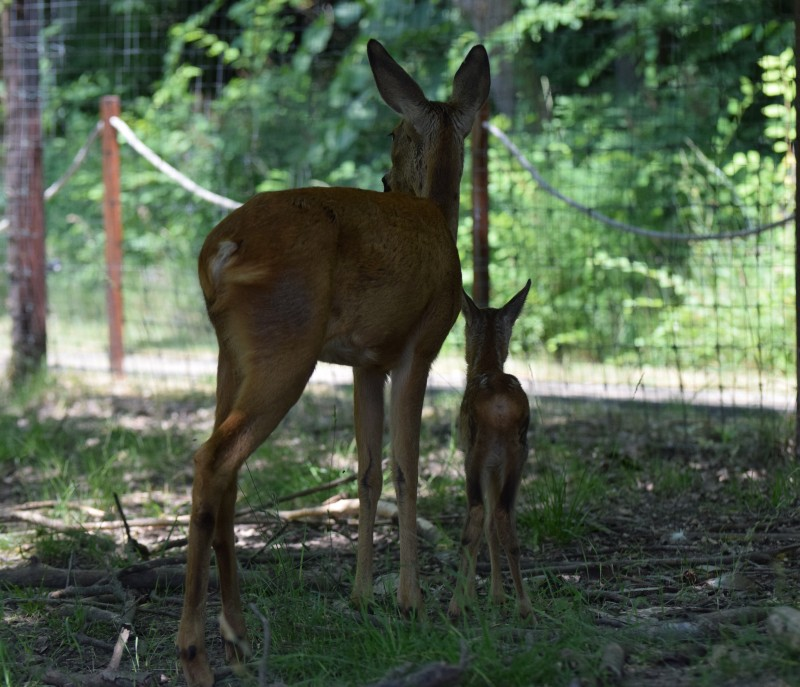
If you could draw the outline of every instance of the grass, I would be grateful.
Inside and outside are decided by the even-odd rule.
[[[767,634],[763,621],[722,624],[712,632],[663,633],[669,622],[696,623],[718,611],[797,604],[800,585],[793,535],[800,525],[800,472],[791,458],[791,428],[782,416],[757,412],[720,416],[685,407],[650,407],[539,398],[530,460],[517,505],[524,573],[537,618],[535,624],[515,618],[512,602],[498,610],[487,602],[488,564],[485,552],[478,562],[478,604],[456,624],[445,618],[458,558],[457,546],[464,515],[462,456],[453,440],[459,393],[430,394],[424,414],[419,511],[440,530],[439,543],[420,543],[426,614],[412,622],[398,617],[391,593],[379,593],[368,614],[353,610],[346,601],[354,572],[355,524],[347,521],[280,524],[268,519],[237,529],[245,602],[270,619],[269,678],[294,686],[366,685],[392,673],[439,661],[458,664],[463,648],[469,657],[461,685],[596,683],[605,679],[600,655],[612,641],[625,648],[629,684],[764,684],[767,677],[789,684],[800,667],[797,655]],[[98,530],[97,520],[118,520],[113,494],[120,495],[127,518],[172,517],[188,512],[192,451],[208,433],[213,416],[210,397],[202,395],[106,395],[63,377],[44,377],[7,395],[0,409],[0,493],[5,506],[23,505],[68,528],[0,519],[0,575],[35,556],[41,563],[66,569],[120,571],[140,562],[119,530]],[[134,605],[133,635],[126,645],[122,667],[178,679],[173,640],[181,605],[180,589],[161,586],[137,592],[121,589],[100,598],[84,592],[71,599],[51,599],[47,590],[28,585],[0,587],[4,622],[0,626],[0,685],[37,685],[48,669],[83,674],[103,669],[118,634],[120,609]],[[240,508],[272,513],[279,498],[355,470],[350,389],[308,391],[272,439],[252,456],[240,477]],[[396,527],[380,522],[376,531],[376,579],[390,583],[397,571]],[[186,534],[181,526],[135,527],[132,533],[157,556],[180,556],[183,549],[162,549]],[[215,667],[223,664],[214,618],[220,602],[212,592],[207,633]],[[260,619],[248,610],[247,619],[256,659],[266,650]],[[751,564],[750,553],[790,546],[769,564]],[[746,582],[741,589],[712,588],[709,581],[734,574]],[[287,501],[281,508],[319,504],[329,491]],[[256,684],[256,662],[246,678],[228,676],[222,684]],[[387,470],[383,496],[394,496]],[[355,496],[354,483],[336,489]]]

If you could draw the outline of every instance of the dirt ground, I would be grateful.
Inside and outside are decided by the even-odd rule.
[[[535,595],[576,595],[584,601],[596,627],[618,630],[634,626],[647,636],[664,638],[664,644],[639,651],[627,645],[621,675],[609,668],[607,683],[646,686],[712,684],[697,673],[698,657],[707,663],[763,660],[763,644],[748,654],[748,641],[723,641],[746,627],[761,641],[770,636],[768,614],[774,606],[800,606],[800,488],[786,419],[767,411],[740,411],[575,399],[540,398],[534,406],[533,453],[525,485],[548,473],[565,477],[564,509],[577,508],[562,534],[540,530],[535,538],[523,536],[523,572]],[[307,585],[323,595],[343,596],[355,565],[354,546],[356,527],[353,517],[282,523],[243,512],[237,531],[239,557],[247,580],[276,562],[268,543],[280,536],[283,557],[301,559]],[[149,562],[132,563],[116,575],[115,587],[102,593],[139,607],[137,632],[152,636],[162,624],[162,642],[149,645],[164,654],[162,665],[174,665],[172,633],[179,615],[183,549],[171,522],[132,529],[135,539],[155,554]],[[212,418],[207,397],[165,402],[123,397],[75,400],[71,407],[40,408],[39,418],[93,420],[146,431],[151,426],[186,437],[187,447],[206,431]],[[25,655],[36,684],[131,684],[87,677],[85,658],[70,661],[70,651],[43,626],[39,631],[20,626],[18,593],[4,590],[6,631],[25,633],[31,644]],[[421,482],[429,485],[452,472],[453,399],[440,405],[435,395],[426,409]],[[38,565],[32,565],[29,548],[16,555],[4,553],[0,582],[64,587],[62,560],[37,554]],[[329,432],[331,398],[308,393],[276,440],[286,447]],[[4,468],[0,497],[4,509],[0,532],[47,529],[59,515],[49,506],[26,505],[25,511],[41,516],[38,526],[33,516],[21,522],[8,514],[22,505],[18,480],[27,478],[24,470]],[[446,609],[456,557],[424,539],[420,548],[427,607]],[[463,500],[445,498],[425,488],[419,512],[453,541],[459,540]],[[376,577],[390,577],[396,570],[396,530],[390,521],[379,524],[376,540]],[[162,499],[165,510],[185,512],[191,476],[189,460],[169,495],[151,488],[149,510]],[[796,653],[798,678],[793,682],[784,666],[725,680],[724,685],[800,685],[800,654]],[[72,581],[82,587],[110,580],[105,574],[94,580],[79,551],[70,560]],[[352,407],[346,390],[337,392],[333,402],[341,435],[350,432]],[[520,528],[537,517],[538,505],[528,502],[545,492],[526,485],[520,498]],[[115,638],[81,637],[93,646],[99,666],[113,659]],[[124,509],[131,522],[149,515],[130,494],[142,490],[146,481],[128,486]],[[176,684],[174,672],[162,678],[144,670],[136,684]],[[581,668],[582,656],[563,657],[575,663],[573,685],[594,683]],[[115,552],[125,540],[119,530],[97,531]],[[219,642],[212,644],[212,661],[223,664]],[[580,486],[584,473],[602,487]],[[219,599],[212,592],[210,617],[214,617]],[[565,455],[572,468],[553,465]],[[175,549],[159,549],[166,540],[178,543]],[[477,571],[486,578],[489,566],[482,561]],[[7,644],[3,661],[16,655]],[[59,601],[52,600],[53,613],[59,613]],[[570,498],[585,488],[583,500]],[[320,503],[334,492],[320,493]],[[770,479],[779,470],[782,480]]]

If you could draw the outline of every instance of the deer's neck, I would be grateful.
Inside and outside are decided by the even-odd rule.
[[[434,163],[428,165],[426,182],[427,190],[425,196],[431,199],[440,209],[455,240],[458,229],[460,198],[460,184],[463,172],[464,158],[463,145],[444,136],[437,149],[431,152]]]
[[[505,360],[498,346],[493,342],[486,342],[488,345],[483,346],[477,355],[473,355],[467,362],[467,383],[479,377],[495,374],[502,374]]]

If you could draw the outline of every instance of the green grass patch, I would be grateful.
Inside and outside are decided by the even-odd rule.
[[[255,655],[242,684],[254,684],[259,660],[266,650],[261,622],[249,603],[270,621],[269,678],[291,685],[361,686],[446,661],[468,687],[523,684],[601,683],[604,679],[601,657],[609,643],[618,642],[626,654],[625,671],[631,684],[719,684],[770,677],[790,684],[799,667],[797,656],[768,634],[763,619],[773,605],[800,605],[792,535],[800,525],[800,494],[790,428],[782,417],[756,412],[719,417],[694,408],[539,399],[531,440],[532,450],[517,504],[523,572],[537,622],[521,621],[514,613],[513,590],[506,574],[507,604],[498,609],[488,601],[489,557],[482,550],[477,569],[478,600],[457,623],[445,617],[455,579],[464,513],[463,455],[455,439],[459,392],[430,394],[424,411],[418,513],[436,526],[439,541],[420,540],[420,570],[426,605],[424,614],[412,622],[398,615],[391,586],[398,570],[397,524],[380,522],[375,537],[376,602],[366,611],[353,610],[348,601],[355,568],[356,524],[353,518],[287,523],[275,521],[274,510],[320,504],[335,492],[355,496],[355,482],[281,502],[287,495],[319,487],[356,470],[350,388],[309,391],[241,471],[239,510],[263,515],[236,528],[247,621]],[[181,607],[181,590],[162,581],[149,589],[97,597],[85,591],[70,599],[53,598],[38,582],[5,584],[2,575],[28,567],[30,560],[67,571],[100,570],[108,579],[141,566],[181,566],[185,525],[175,519],[188,514],[192,451],[207,437],[214,417],[210,396],[110,394],[46,375],[6,396],[0,407],[0,488],[6,516],[0,523],[0,593],[4,618],[0,626],[0,685],[39,684],[48,668],[84,676],[107,666],[125,608],[135,611],[122,665],[125,670],[179,679],[173,644]],[[131,522],[159,518],[159,526],[133,525],[132,534],[151,549],[155,561],[145,562],[131,549],[121,528],[103,529],[97,524],[119,519],[114,493]],[[215,625],[220,596],[211,591],[206,635],[214,667],[225,664]],[[760,619],[703,626],[716,612],[760,608]],[[42,516],[37,522],[7,515],[22,510]],[[383,497],[392,500],[394,491],[386,469]],[[469,662],[458,669],[463,651]]]

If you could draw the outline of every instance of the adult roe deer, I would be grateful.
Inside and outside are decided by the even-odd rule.
[[[357,561],[352,600],[361,604],[372,595],[373,524],[382,484],[381,466],[384,413],[383,391],[387,374],[391,374],[390,419],[393,476],[399,511],[400,574],[396,600],[404,613],[421,608],[422,601],[417,572],[416,509],[421,412],[429,369],[459,312],[461,276],[456,237],[465,140],[475,115],[488,96],[490,84],[488,55],[481,45],[472,48],[454,77],[452,96],[447,102],[428,101],[419,87],[375,39],[366,48],[379,95],[403,118],[392,134],[392,167],[383,180],[386,193],[340,188],[310,188],[258,194],[219,223],[207,237],[199,256],[199,279],[219,346],[215,420],[212,436],[196,451],[183,611],[176,643],[188,685],[206,687],[214,682],[205,647],[204,630],[211,547],[216,555],[224,625],[236,640],[225,640],[226,658],[235,660],[246,643],[235,557],[233,520],[239,468],[298,400],[318,360],[354,367],[355,438],[357,442],[359,511]]]
[[[519,566],[520,552],[516,531],[514,506],[528,451],[529,401],[517,378],[503,371],[513,326],[521,311],[531,284],[529,279],[524,288],[501,308],[478,308],[467,294],[463,292],[462,311],[465,318],[467,377],[459,418],[461,440],[465,455],[467,514],[461,541],[462,550],[461,563],[454,593],[448,609],[449,616],[456,619],[462,612],[462,600],[469,601],[475,597],[475,568],[477,555],[484,531],[488,540],[491,568],[491,600],[498,605],[503,602],[504,596],[500,565],[500,545],[505,550],[518,600],[517,606],[520,617],[529,617],[532,609],[523,584]]]

